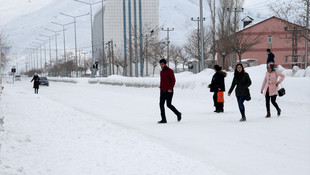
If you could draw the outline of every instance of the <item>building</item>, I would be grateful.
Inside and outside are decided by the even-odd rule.
[[[260,43],[253,46],[248,50],[242,54],[242,59],[246,59],[257,60],[258,64],[266,64],[267,56],[266,49],[271,49],[275,56],[275,63],[284,67],[289,68],[295,65],[303,68],[305,64],[306,57],[305,50],[305,38],[303,37],[306,32],[305,28],[298,25],[273,16],[273,17],[267,19],[255,24],[247,26],[245,29],[239,31],[237,34],[241,35],[245,38],[249,39],[260,35]],[[231,60],[230,56],[226,56],[226,65],[234,65],[232,60]]]
[[[134,29],[135,23],[134,16],[134,2],[136,1],[136,15],[137,39],[139,45],[140,37],[139,39],[140,32],[139,21],[140,23],[139,12],[139,0],[110,0],[106,0],[104,7],[97,12],[94,17],[93,29],[94,41],[94,54],[95,60],[101,63],[101,68],[104,67],[104,63],[102,63],[102,51],[104,47],[107,56],[113,47],[113,55],[124,58],[125,56],[125,49],[127,49],[127,60],[129,60],[129,55],[128,51],[129,43],[130,38],[129,31],[131,31],[131,39],[133,44],[134,40]],[[146,31],[153,28],[158,27],[159,15],[159,0],[141,0],[142,18],[142,33],[146,33]],[[114,61],[106,57],[107,71],[106,69],[108,75],[113,74],[112,70],[119,68],[114,66],[109,63]],[[136,55],[132,44],[133,51],[132,52],[133,54],[132,59],[138,57],[138,61],[140,59],[139,52],[140,54],[139,47]],[[102,28],[104,26],[104,44],[102,37]],[[126,47],[124,47],[124,33],[126,36]],[[104,16],[104,22],[102,27],[102,15]],[[131,21],[131,26],[130,28],[129,21]],[[127,28],[124,31],[124,26]],[[121,69],[119,74],[122,74]],[[124,16],[126,20],[124,22]],[[108,45],[107,43],[112,43]],[[126,67],[129,69],[129,66]],[[116,74],[116,71],[113,73]],[[113,46],[111,45],[113,42]]]

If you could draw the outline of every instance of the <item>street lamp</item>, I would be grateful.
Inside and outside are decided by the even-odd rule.
[[[51,39],[55,36],[49,36],[40,34],[40,36],[48,38],[49,44],[49,50],[50,60],[49,58],[50,62],[50,68],[51,66],[51,61],[52,63],[51,58]]]
[[[56,62],[57,76],[59,72],[58,67],[59,66],[58,63],[59,65],[58,60],[57,45],[57,33],[62,31],[63,30],[59,30],[57,31],[46,28],[43,28],[48,31],[56,33],[55,34],[55,39],[56,53]]]
[[[66,16],[70,17],[74,19],[74,23],[73,21],[74,25],[75,40],[75,60],[76,64],[78,63],[77,60],[77,41],[76,37],[77,39],[76,32],[76,18],[78,18],[84,16],[89,15],[89,13],[77,16],[74,16],[63,13],[59,13],[61,14],[65,16]],[[76,71],[76,77],[78,77],[78,71]]]
[[[44,63],[45,67],[44,65],[44,71],[46,67],[46,44],[48,40],[44,40],[37,38],[35,39],[44,43],[44,57],[45,65]]]
[[[78,0],[74,0],[74,1],[89,5],[90,7],[90,14],[91,30],[91,41],[92,51],[91,49],[92,53],[92,63],[93,65],[95,61],[94,56],[94,52],[93,37],[93,32],[92,17],[92,5],[99,4],[97,3],[102,3],[103,5],[103,1],[98,1],[93,3],[89,3]],[[92,76],[95,76],[95,71],[97,70],[93,68],[92,71]]]

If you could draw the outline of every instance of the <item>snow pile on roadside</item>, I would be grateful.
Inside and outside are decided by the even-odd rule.
[[[160,79],[159,75],[152,77],[126,77],[118,75],[114,75],[104,78],[56,78],[52,77],[48,79],[51,81],[61,82],[76,83],[81,83],[98,84],[124,86],[133,87],[155,88],[159,87]],[[176,88],[187,89],[187,88],[192,89],[198,87],[206,87],[210,82],[210,80],[214,73],[214,69],[206,69],[198,74],[194,74],[190,72],[175,73],[176,78],[176,82],[175,86]],[[278,70],[288,77],[310,77],[310,66],[305,70],[301,69],[296,66],[292,69],[286,69],[279,65]],[[245,69],[250,75],[251,77],[258,78],[262,79],[265,74],[266,70],[266,65],[259,65],[261,66],[250,67]],[[227,72],[227,77],[233,77],[233,72]]]

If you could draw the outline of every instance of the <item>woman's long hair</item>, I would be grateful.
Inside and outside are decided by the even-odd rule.
[[[245,70],[244,72],[244,68],[242,64],[240,63],[236,65],[234,73],[234,76],[238,76],[244,74]],[[237,67],[240,65],[242,67],[242,71],[240,73],[237,71]]]

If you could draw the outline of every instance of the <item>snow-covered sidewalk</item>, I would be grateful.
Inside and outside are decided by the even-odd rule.
[[[152,141],[152,139],[142,136],[128,129],[120,127],[89,115],[80,111],[67,107],[46,98],[40,95],[36,95],[20,86],[16,84],[14,85],[6,85],[6,89],[0,98],[0,113],[4,118],[4,131],[0,131],[0,142],[1,146],[0,155],[0,175],[7,175],[102,175],[151,174],[165,175],[212,174],[224,174],[217,170],[201,163],[190,159]]]

